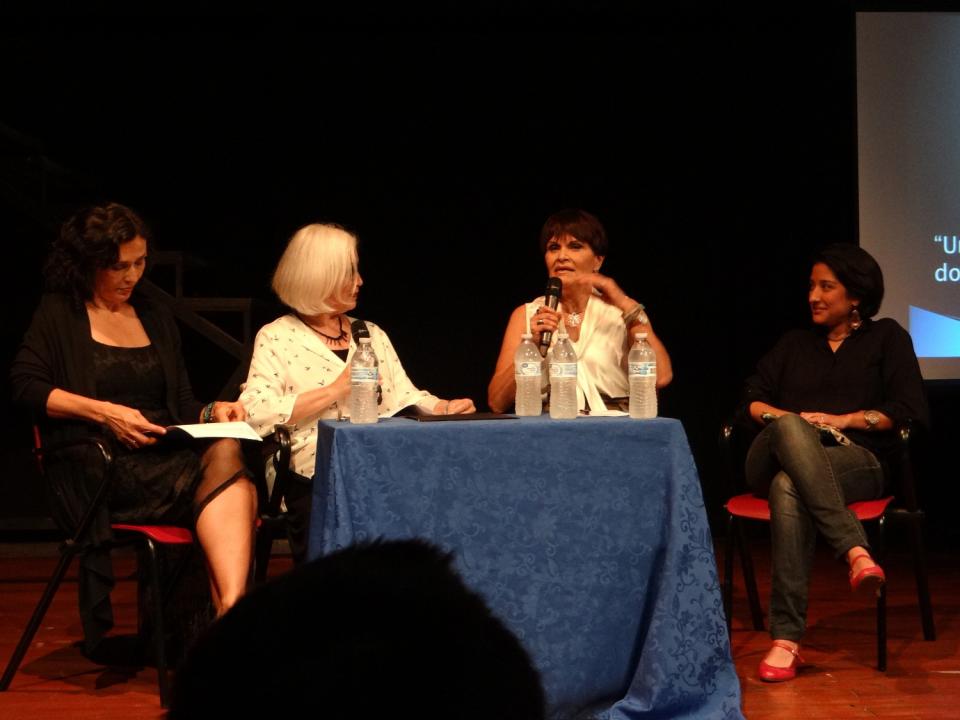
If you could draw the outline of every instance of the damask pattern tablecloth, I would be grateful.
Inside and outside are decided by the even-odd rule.
[[[541,673],[551,718],[557,720],[583,713],[607,720],[634,718],[741,718],[739,683],[730,656],[713,549],[696,468],[680,421],[662,418],[644,421],[607,417],[556,421],[544,418],[423,423],[399,418],[368,425],[320,422],[309,545],[312,558],[366,539],[424,537],[454,553],[456,570],[523,642]]]

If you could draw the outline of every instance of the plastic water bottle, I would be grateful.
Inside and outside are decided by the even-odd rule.
[[[629,414],[631,418],[642,419],[653,418],[657,416],[656,380],[657,376],[655,351],[647,340],[647,332],[635,333],[635,342],[631,348],[628,358],[630,391],[629,400]]]
[[[542,412],[541,389],[541,376],[542,358],[537,347],[532,341],[532,333],[522,333],[521,342],[517,348],[514,359],[516,392],[515,397],[515,414],[519,416],[539,416]]]
[[[349,402],[350,422],[354,424],[365,424],[376,423],[378,419],[377,390],[378,378],[378,362],[369,337],[360,338],[360,343],[352,358],[350,371],[351,383]]]
[[[557,341],[553,347],[550,359],[550,417],[556,419],[568,419],[575,418],[578,412],[577,391],[577,358],[576,353],[565,329],[561,328],[557,333]]]

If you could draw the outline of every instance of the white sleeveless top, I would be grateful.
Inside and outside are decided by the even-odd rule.
[[[589,298],[583,313],[578,340],[572,343],[578,358],[578,406],[581,410],[589,407],[591,414],[601,415],[606,412],[605,403],[601,400],[600,392],[612,397],[625,397],[629,395],[629,384],[624,365],[624,354],[629,350],[625,347],[627,340],[627,331],[620,310],[600,300]],[[530,332],[530,319],[545,302],[542,296],[525,305],[526,315],[526,330]],[[557,333],[551,339],[551,350],[556,341]]]

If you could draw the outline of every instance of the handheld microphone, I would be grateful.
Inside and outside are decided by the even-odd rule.
[[[562,282],[559,278],[551,277],[548,281],[544,295],[545,299],[545,306],[555,311],[562,293]],[[541,355],[545,356],[550,344],[552,336],[552,331],[543,331],[541,335],[539,346]]]
[[[361,338],[370,337],[370,335],[366,323],[361,319],[356,319],[351,322],[351,332],[355,344],[359,346]]]
[[[359,347],[361,338],[370,338],[370,334],[366,324],[362,319],[356,319],[351,322],[351,332],[355,344]],[[377,401],[378,407],[382,402],[382,386],[378,380],[377,387]]]

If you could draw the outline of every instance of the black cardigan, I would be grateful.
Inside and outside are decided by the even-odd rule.
[[[52,419],[47,416],[47,399],[56,388],[96,399],[96,382],[93,363],[94,344],[87,312],[62,293],[43,295],[12,364],[10,376],[15,407],[26,411],[40,430],[45,445],[95,435],[104,437],[105,429],[85,421]],[[198,423],[202,405],[194,396],[182,357],[179,332],[175,320],[166,309],[134,293],[131,301],[144,328],[159,356],[165,379],[167,408],[177,423]],[[109,554],[98,547],[111,537],[109,511],[104,503],[84,541],[89,546],[81,559],[80,588],[80,610],[88,651],[92,651],[98,641],[113,624],[109,595],[114,583]],[[52,515],[63,531],[71,536],[101,477],[96,455],[84,448],[71,454],[66,461],[47,465],[45,490]]]
[[[66,295],[48,294],[43,296],[12,365],[11,378],[14,404],[30,412],[35,422],[49,430],[51,440],[76,436],[77,431],[65,429],[73,423],[48,420],[46,412],[47,399],[53,389],[57,388],[95,399],[96,391],[93,364],[93,340],[88,316],[84,308],[78,308]],[[135,294],[131,301],[147,334],[159,355],[166,382],[166,406],[177,423],[198,423],[202,405],[194,396],[182,357],[179,332],[173,316],[165,309]]]

